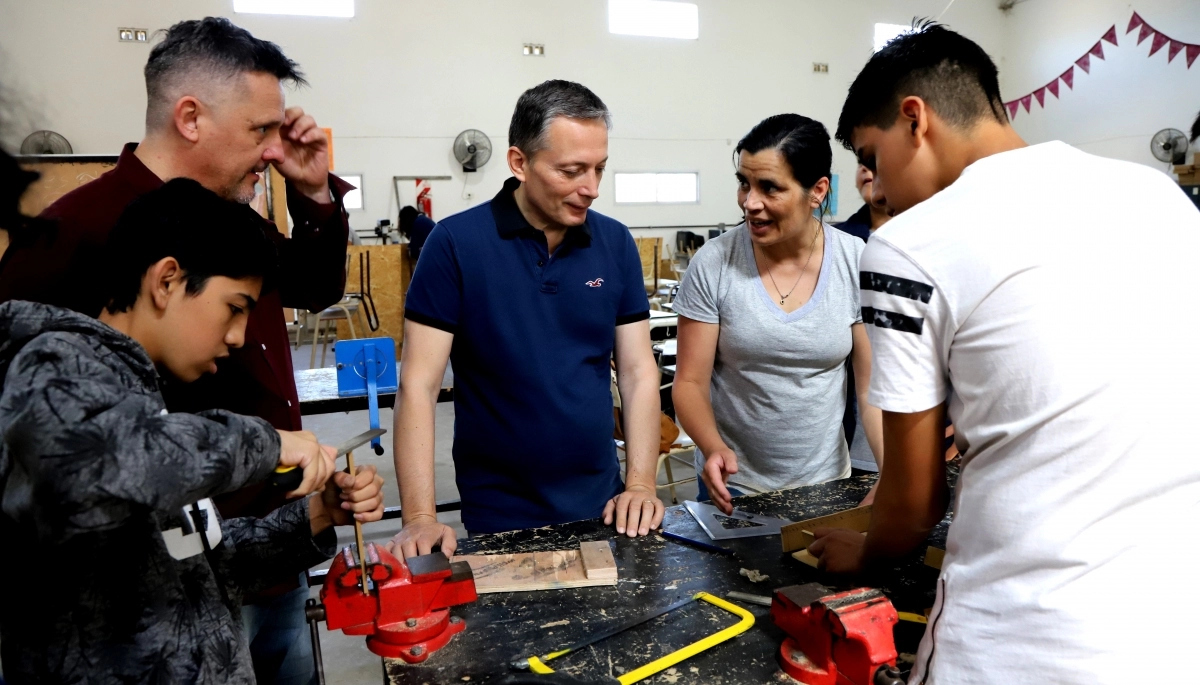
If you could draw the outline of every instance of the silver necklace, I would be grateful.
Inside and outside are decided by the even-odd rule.
[[[814,253],[813,249],[818,236],[823,232],[823,227],[819,225],[818,230],[814,232],[814,237],[810,244],[809,255],[802,268],[799,276],[796,281],[788,292],[784,295],[775,281],[769,265],[769,261],[761,247],[759,248],[764,257],[764,265],[768,273],[769,278],[781,297],[779,301],[780,306],[784,306],[787,298],[795,291],[803,277],[805,271],[811,260]]]

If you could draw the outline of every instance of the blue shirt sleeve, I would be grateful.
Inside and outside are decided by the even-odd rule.
[[[649,318],[649,305],[646,293],[641,260],[636,244],[631,234],[626,230],[624,256],[622,267],[622,282],[623,288],[616,322],[618,326],[640,321]]]
[[[412,321],[452,333],[456,332],[460,321],[462,298],[462,285],[461,270],[449,231],[439,223],[430,234],[421,251],[405,303],[405,318]]]

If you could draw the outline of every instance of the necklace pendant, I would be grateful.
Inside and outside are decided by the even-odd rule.
[[[786,299],[785,297],[780,299],[779,303],[781,306],[785,304],[785,299]]]

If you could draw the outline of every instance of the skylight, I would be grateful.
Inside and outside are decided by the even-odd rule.
[[[910,32],[913,28],[908,25],[881,23],[874,24],[874,51],[878,53],[887,43],[903,34]]]
[[[697,39],[699,31],[698,24],[698,7],[695,3],[658,0],[608,0],[609,31],[614,34],[685,39]]]
[[[350,18],[355,17],[355,9],[354,0],[233,0],[234,12],[243,13]]]

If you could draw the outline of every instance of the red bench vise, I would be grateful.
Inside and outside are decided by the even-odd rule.
[[[895,666],[896,652],[893,630],[899,616],[891,603],[878,589],[863,588],[837,593],[818,583],[780,588],[775,591],[770,612],[775,624],[788,635],[781,645],[780,658],[783,671],[805,685],[904,685]]]
[[[364,555],[370,584],[364,589],[359,565],[350,547],[345,547],[333,561],[320,592],[320,604],[312,603],[307,609],[310,621],[325,620],[329,630],[341,630],[347,635],[366,635],[369,650],[382,657],[398,658],[410,663],[423,662],[434,652],[446,646],[452,637],[466,627],[462,618],[450,616],[449,607],[474,602],[477,596],[472,570],[466,562],[451,562],[440,552],[410,558],[403,564],[386,550],[370,542]]]

